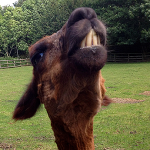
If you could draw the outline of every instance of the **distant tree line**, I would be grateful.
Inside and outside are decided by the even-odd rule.
[[[53,33],[58,31],[65,23],[67,21],[70,14],[75,8],[80,7],[89,7],[93,8],[96,12],[99,18],[106,24],[108,33],[108,45],[133,45],[137,43],[143,44],[144,43],[150,43],[150,0],[88,0],[28,0],[19,0],[14,3],[14,7],[10,6],[4,6],[3,9],[0,5],[0,56],[6,56],[19,57],[26,56],[27,52],[29,46],[34,43],[41,38],[46,35],[50,35]]]

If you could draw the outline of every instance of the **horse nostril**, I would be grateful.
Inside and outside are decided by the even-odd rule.
[[[92,49],[92,53],[95,54],[96,54],[96,49]]]
[[[67,26],[68,28],[77,22],[81,20],[86,19],[90,20],[94,18],[97,18],[97,16],[94,10],[90,8],[82,7],[80,8],[78,8],[73,11],[70,16],[68,22]]]

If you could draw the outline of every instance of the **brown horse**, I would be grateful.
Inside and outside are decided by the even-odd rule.
[[[112,101],[105,94],[104,79],[103,79],[100,71],[105,64],[107,57],[107,52],[105,47],[106,41],[106,29],[103,23],[98,19],[94,10],[90,8],[78,8],[72,12],[68,20],[61,30],[54,34],[53,35],[44,37],[29,48],[29,52],[32,64],[33,64],[33,78],[26,91],[18,103],[13,114],[13,119],[17,120],[21,120],[32,117],[36,112],[41,102],[44,104],[50,119],[52,128],[53,129],[57,145],[59,150],[94,150],[93,125],[93,118],[97,113],[102,105],[107,105]]]

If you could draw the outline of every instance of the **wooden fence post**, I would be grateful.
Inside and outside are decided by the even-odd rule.
[[[15,66],[15,59],[14,61],[14,68]]]
[[[129,52],[128,55],[128,63],[129,61],[130,58],[129,57]]]

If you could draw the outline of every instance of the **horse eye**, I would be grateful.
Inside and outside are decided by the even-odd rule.
[[[31,61],[33,65],[37,65],[39,61],[40,61],[44,54],[45,53],[38,53],[34,55],[31,59]]]

